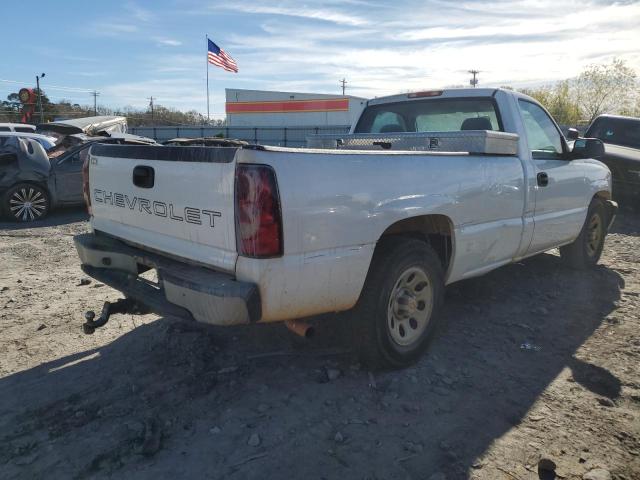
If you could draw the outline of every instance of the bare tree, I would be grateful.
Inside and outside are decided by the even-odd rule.
[[[577,78],[574,83],[577,103],[582,113],[590,122],[599,115],[605,113],[616,113],[622,110],[633,101],[633,92],[637,88],[635,71],[626,65],[623,60],[615,59],[609,64],[601,65],[589,65]]]

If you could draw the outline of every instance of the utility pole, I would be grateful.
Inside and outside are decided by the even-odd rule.
[[[472,85],[475,89],[479,82],[477,78],[477,75],[482,72],[474,69],[470,70],[467,72],[473,75],[473,77],[470,81],[470,85]]]
[[[90,93],[94,98],[94,115],[97,116],[97,96],[101,95],[100,94],[100,93],[94,90],[94,91]]]
[[[150,101],[150,106],[152,121],[152,126],[155,126],[154,113],[154,105],[153,100],[154,102],[154,97],[152,96],[150,97],[148,97]]]
[[[342,90],[342,95],[345,96],[345,91],[347,82],[345,78],[344,78],[338,82],[341,84]]]
[[[40,123],[44,123],[43,106],[42,108],[41,92],[39,82],[40,78],[44,78],[46,73],[42,73],[40,76],[36,76],[37,89],[38,95],[38,104],[40,112]]]

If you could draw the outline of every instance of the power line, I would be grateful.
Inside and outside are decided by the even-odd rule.
[[[98,95],[99,97],[100,93],[94,90],[91,94],[93,96],[94,102],[94,115],[97,115],[97,97]]]
[[[342,95],[345,96],[345,91],[347,82],[345,78],[344,78],[338,82],[341,84],[342,90]]]
[[[47,85],[47,89],[59,90],[66,91],[82,93],[89,93],[93,91],[89,89],[78,88],[74,87],[68,87],[53,85]],[[17,81],[4,79],[0,79],[0,82],[4,83],[8,83],[20,85],[28,85],[31,83],[29,82]]]
[[[477,75],[480,73],[482,73],[478,70],[472,69],[467,72],[473,75],[473,77],[470,81],[470,86],[471,84],[474,88],[478,85],[479,81],[477,79]]]
[[[154,119],[154,105],[153,100],[154,102],[154,98],[152,95],[150,98],[149,96],[150,104],[151,114],[152,124],[156,125],[155,124]]]

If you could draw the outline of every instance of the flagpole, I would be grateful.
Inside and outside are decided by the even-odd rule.
[[[208,67],[209,63],[208,58],[208,50],[209,52],[208,43],[208,34],[205,35],[206,39],[207,48],[206,63],[206,81],[207,103],[207,119],[208,123],[210,122],[209,101],[209,84]]]

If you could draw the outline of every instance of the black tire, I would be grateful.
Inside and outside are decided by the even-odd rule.
[[[608,216],[604,204],[598,199],[593,199],[589,207],[585,221],[580,233],[574,242],[559,249],[562,260],[568,266],[575,269],[586,269],[595,266],[599,260],[602,253],[607,232]]]
[[[48,192],[42,187],[32,184],[16,184],[5,193],[3,200],[3,209],[6,216],[11,220],[21,222],[29,222],[45,218],[49,211],[50,205],[50,200]]]
[[[359,300],[354,310],[354,336],[362,362],[369,368],[397,368],[407,366],[419,359],[433,337],[436,327],[439,309],[443,302],[444,288],[444,276],[441,261],[432,248],[424,241],[402,237],[389,237],[378,244]],[[411,272],[418,277],[413,287],[405,281],[411,280]],[[422,320],[427,309],[426,324]],[[428,284],[418,289],[420,282]],[[400,344],[404,341],[410,343]]]

